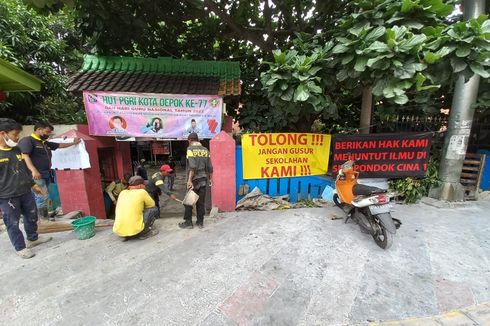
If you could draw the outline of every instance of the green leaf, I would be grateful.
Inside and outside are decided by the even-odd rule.
[[[308,90],[305,86],[304,84],[300,84],[296,89],[294,93],[294,101],[297,102],[303,102],[307,100],[310,95]]]
[[[410,64],[406,64],[401,67],[397,67],[394,71],[394,77],[401,79],[407,79],[412,78],[415,74],[417,70],[416,68],[417,68],[416,64],[412,63]]]
[[[447,31],[447,35],[452,37],[452,38],[456,40],[460,40],[461,38],[461,36],[455,32],[454,28],[452,28]]]
[[[274,50],[273,53],[275,62],[279,64],[284,64],[286,60],[286,53],[281,52],[281,50]]]
[[[398,21],[403,19],[403,17],[393,17],[386,21],[387,24],[391,24]]]
[[[368,43],[373,41],[384,35],[386,31],[386,28],[382,26],[375,28],[368,33],[365,38],[365,42],[369,42]]]
[[[404,13],[405,13],[412,10],[418,4],[415,1],[411,0],[403,0],[401,8],[401,12]]]
[[[382,91],[383,96],[386,98],[392,98],[396,96],[395,94],[393,85],[387,85]]]
[[[454,47],[450,47],[444,46],[446,47],[443,47],[436,52],[436,54],[441,56],[441,58],[444,57],[454,51]]]
[[[408,99],[407,95],[403,94],[396,96],[394,100],[394,102],[400,105],[402,105],[407,103],[409,99]]]
[[[348,32],[352,34],[357,37],[359,37],[359,36],[364,29],[369,27],[369,23],[362,25],[357,25],[349,29],[348,28]]]
[[[359,56],[356,61],[354,68],[355,71],[361,72],[365,71],[368,58],[364,56]]]
[[[298,78],[301,82],[304,81],[308,80],[310,77],[305,75],[299,75]]]
[[[399,67],[403,66],[403,63],[397,60],[393,60],[392,63],[395,67]]]
[[[424,61],[428,64],[432,64],[436,62],[441,59],[441,55],[434,53],[430,51],[428,51],[424,53]]]
[[[387,42],[391,40],[395,40],[396,36],[395,32],[391,29],[387,29],[386,32],[386,40]]]
[[[488,78],[490,77],[490,73],[489,73],[485,70],[481,64],[475,63],[471,63],[470,66],[471,70],[476,74],[480,75],[483,78]]]
[[[289,87],[285,93],[284,91],[280,98],[285,101],[290,101],[294,98],[293,97],[295,91],[294,87]]]
[[[424,27],[422,30],[423,33],[428,36],[432,36],[437,37],[435,36],[440,36],[444,28],[443,27],[439,27],[427,26],[429,27]]]
[[[408,41],[404,41],[400,42],[400,44],[399,48],[403,51],[409,51],[416,46],[417,46],[423,43],[427,38],[427,36],[423,34],[416,34],[418,35],[413,35]]]
[[[275,78],[270,78],[266,83],[265,85],[268,86],[270,86],[276,83],[277,81],[277,79]]]
[[[343,61],[341,61],[343,65],[347,64],[353,60],[355,56],[352,54],[346,56],[341,60]]]
[[[337,80],[341,82],[344,81],[349,78],[349,76],[348,69],[344,69],[346,68],[339,70],[338,73],[336,75]]]
[[[322,68],[323,67],[316,66],[314,67],[313,67],[308,70],[308,74],[311,76],[315,76]]]
[[[384,42],[375,41],[366,49],[368,50],[378,52],[386,52],[390,51],[390,49],[387,44],[383,43]]]
[[[463,71],[467,66],[466,62],[461,59],[457,58],[458,57],[454,57],[450,60],[453,71],[455,73],[457,73]]]
[[[459,47],[456,51],[456,55],[461,58],[467,57],[471,52],[471,48],[465,47]]]
[[[384,59],[386,57],[384,56],[379,56],[377,57],[368,59],[367,63],[365,64],[369,67],[372,67],[374,64],[380,60]]]
[[[420,2],[424,9],[427,8],[426,10],[430,12],[434,12],[437,15],[444,18],[453,12],[454,8],[454,7],[448,4],[445,4],[443,0],[421,0]]]
[[[490,33],[490,20],[488,19],[486,20],[485,20],[481,26],[481,31],[483,34]]]
[[[426,78],[423,74],[419,73],[418,73],[416,77],[416,89],[419,90],[420,90],[420,89],[423,85],[426,79]]]
[[[419,30],[423,28],[424,26],[423,24],[415,21],[411,21],[404,23],[404,26],[410,29],[415,29]]]
[[[311,93],[314,93],[319,94],[323,93],[323,91],[321,87],[317,85],[313,82],[308,82],[307,85],[308,88]]]
[[[342,44],[338,44],[332,49],[332,53],[334,54],[338,54],[345,53],[349,51],[349,47],[346,46]]]
[[[384,88],[385,90],[389,83],[389,80],[386,78],[382,78],[384,79],[379,79],[374,85],[373,90],[373,94],[376,96],[382,96],[383,94]]]
[[[408,31],[406,27],[402,26],[402,27],[397,26],[393,26],[392,29],[395,35],[395,39],[399,39],[403,37],[407,32]]]
[[[349,39],[344,37],[337,37],[337,39],[336,37],[337,41],[345,45],[348,45],[352,43],[353,42]]]

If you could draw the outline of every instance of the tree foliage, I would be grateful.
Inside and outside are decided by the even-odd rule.
[[[346,125],[345,120],[354,121],[358,119],[360,96],[363,87],[372,86],[379,112],[387,112],[404,107],[435,108],[450,99],[454,76],[461,73],[467,78],[474,73],[487,77],[489,22],[484,17],[468,22],[458,22],[458,17],[449,16],[457,1],[429,0],[337,0],[333,1],[219,0],[142,1],[122,0],[24,0],[48,16],[42,18],[52,22],[73,12],[72,20],[63,25],[65,32],[55,38],[65,46],[65,56],[59,59],[60,67],[65,65],[68,48],[102,55],[169,56],[191,59],[239,60],[242,68],[242,106],[239,110],[231,109],[229,113],[237,117],[245,129],[263,131],[286,130],[308,130],[316,119],[322,119],[324,129],[338,130]],[[81,41],[67,48],[70,39]]]
[[[81,106],[66,90],[67,75],[71,73],[75,67],[78,68],[81,54],[75,49],[81,49],[74,34],[74,17],[69,13],[61,11],[55,15],[43,16],[34,11],[27,8],[20,0],[5,0],[0,3],[0,58],[4,59],[15,64],[21,68],[40,78],[44,82],[40,93],[10,93],[6,102],[0,102],[0,111],[3,116],[11,117],[23,123],[31,123],[37,119],[48,120],[53,123],[73,123],[83,120]]]
[[[326,76],[334,75],[337,79],[322,87],[321,94],[335,94],[335,87],[348,91],[359,90],[367,86],[372,86],[372,91],[379,103],[387,103],[393,105],[404,105],[413,100],[419,107],[429,103],[436,93],[439,98],[441,90],[447,96],[452,87],[454,79],[461,74],[467,79],[476,74],[488,79],[490,35],[489,30],[490,22],[485,15],[469,21],[454,22],[448,19],[448,15],[453,11],[454,7],[450,1],[434,0],[379,0],[371,1],[357,0],[349,2],[354,7],[353,12],[340,19],[337,29],[322,35],[329,49],[325,56],[333,59],[323,61],[317,70],[319,75],[310,78],[321,80]],[[281,84],[282,89],[268,87],[278,72],[291,67],[277,58],[275,62],[269,66],[269,70],[262,75],[262,79],[271,99],[278,98],[288,103],[288,98],[281,98],[282,90],[289,87]],[[334,112],[335,106],[328,107],[325,103],[318,103],[313,100],[314,112]],[[295,47],[282,54],[286,57],[304,54],[301,47]],[[292,88],[299,88],[297,81],[293,78],[286,82]],[[317,45],[311,52],[324,50],[325,46]],[[309,118],[310,112],[305,110],[302,115]],[[308,101],[308,92],[301,100]],[[292,74],[300,72],[298,67]]]
[[[267,69],[260,62],[273,60],[272,49],[288,49],[296,35],[303,33],[314,34],[319,30],[326,31],[334,28],[338,19],[351,9],[346,0],[324,1],[294,1],[224,0],[218,1],[206,0],[156,1],[148,0],[137,1],[125,0],[76,0],[74,4],[77,28],[80,32],[90,52],[102,55],[130,55],[151,57],[168,56],[191,59],[232,60],[240,60],[242,71],[242,99],[243,107],[238,112],[232,108],[229,113],[238,118],[245,129],[272,130],[285,129],[286,125],[295,129],[299,128],[295,123],[285,122],[284,117],[287,116],[297,120],[298,115],[293,110],[283,116],[267,99],[267,95],[260,85],[260,73]],[[42,12],[57,11],[66,0],[25,0]]]

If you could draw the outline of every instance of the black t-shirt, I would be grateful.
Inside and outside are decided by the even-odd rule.
[[[34,184],[32,176],[23,159],[19,148],[16,147],[8,150],[0,149],[0,198],[5,199],[19,196],[31,191],[31,188]]]
[[[51,150],[56,150],[60,144],[52,142],[39,140],[29,136],[21,139],[18,146],[23,154],[28,154],[30,157],[34,166],[38,169],[43,178],[50,178],[51,160],[52,155]]]
[[[147,170],[141,165],[139,165],[137,166],[136,175],[140,176],[145,180],[149,179],[148,178]]]

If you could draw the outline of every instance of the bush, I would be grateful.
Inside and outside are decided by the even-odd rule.
[[[425,178],[414,178],[408,177],[403,179],[399,179],[390,181],[390,190],[396,192],[398,196],[402,197],[407,204],[414,203],[423,197],[428,195],[429,191],[431,188],[439,185],[438,170],[438,162],[432,159],[429,162]]]

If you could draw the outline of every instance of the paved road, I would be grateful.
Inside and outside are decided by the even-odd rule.
[[[54,241],[34,249],[38,256],[30,260],[22,260],[13,253],[5,233],[0,234],[0,325],[343,325],[441,314],[447,311],[490,301],[490,202],[481,202],[454,209],[439,209],[423,204],[408,206],[396,206],[393,215],[404,222],[391,250],[380,250],[368,235],[362,234],[354,224],[328,218],[340,212],[335,208],[289,210],[273,212],[245,212],[225,214],[217,219],[207,219],[205,229],[179,230],[176,217],[157,220],[160,235],[144,241],[119,242],[108,229],[98,231],[95,238],[79,242],[71,232],[56,234]]]

